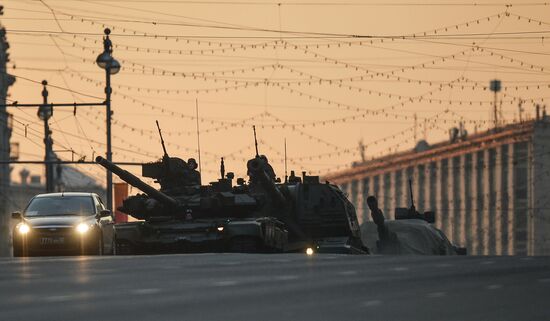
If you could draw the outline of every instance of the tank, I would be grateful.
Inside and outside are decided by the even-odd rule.
[[[318,176],[308,176],[304,171],[300,178],[293,173],[283,182],[277,178],[266,156],[257,155],[247,162],[248,182],[241,178],[233,185],[234,173],[226,173],[223,157],[220,166],[220,179],[207,185],[201,185],[201,178],[193,158],[187,161],[164,154],[162,160],[142,165],[142,176],[152,178],[160,185],[160,190],[150,186],[137,177],[100,156],[96,158],[96,162],[144,193],[126,198],[119,210],[141,221],[116,224],[115,228],[118,254],[151,253],[225,252],[307,252],[367,253],[368,249],[362,243],[360,230],[354,207],[337,186],[328,183],[321,183]]]
[[[303,172],[301,177],[296,176],[293,170],[282,184],[275,174],[266,157],[257,155],[247,162],[249,181],[245,191],[261,204],[254,213],[261,217],[272,217],[285,223],[285,227],[289,231],[288,238],[289,249],[298,250],[308,248],[318,252],[367,253],[368,249],[362,244],[361,233],[354,207],[344,194],[338,187],[327,182],[321,183],[318,176],[311,176]]]

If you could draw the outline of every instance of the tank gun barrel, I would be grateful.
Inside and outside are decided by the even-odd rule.
[[[373,196],[367,196],[367,204],[371,212],[371,216],[374,222],[377,226],[378,236],[379,234],[379,239],[383,241],[389,239],[389,233],[387,228],[385,224],[385,218],[382,212],[378,206],[378,200]]]
[[[136,188],[137,188],[145,193],[150,197],[164,204],[173,207],[177,207],[178,203],[175,199],[157,190],[151,186],[145,183],[137,177],[102,157],[96,157],[96,162],[118,176],[121,179]]]
[[[275,183],[267,174],[264,169],[264,164],[263,160],[257,157],[248,161],[247,166],[248,171],[252,178],[257,180],[260,184],[266,191],[274,201],[277,206],[284,206],[287,202],[286,198],[279,189]]]

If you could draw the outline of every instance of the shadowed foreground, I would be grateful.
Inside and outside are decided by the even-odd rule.
[[[298,254],[270,255],[220,254],[197,255],[90,257],[0,259],[0,320],[195,320],[429,320],[542,320],[550,318],[550,257],[403,257],[316,255],[309,257]]]

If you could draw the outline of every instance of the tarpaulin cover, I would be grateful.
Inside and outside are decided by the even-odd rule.
[[[361,227],[363,241],[373,254],[425,255],[451,255],[456,254],[454,247],[447,238],[444,233],[426,221],[418,219],[406,219],[404,220],[386,220],[385,223],[390,235],[390,240],[381,242],[377,230],[377,226],[371,221],[363,223]]]

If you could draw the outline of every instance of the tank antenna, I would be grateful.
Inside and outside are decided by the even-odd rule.
[[[200,139],[199,120],[199,115],[198,98],[196,98],[196,121],[197,137],[197,141],[198,157],[199,173],[203,174],[202,173],[201,166],[201,158],[200,143]]]
[[[288,181],[287,168],[287,149],[286,138],[285,136],[284,143],[284,157],[285,175],[285,183],[289,182]]]
[[[258,146],[257,138],[256,136],[256,132],[255,125],[253,125],[254,138],[255,144],[256,157],[259,157]]]
[[[166,149],[162,134],[160,126],[158,120],[156,120],[156,123],[160,137],[161,141],[161,143],[164,153],[164,157],[169,157]]]

